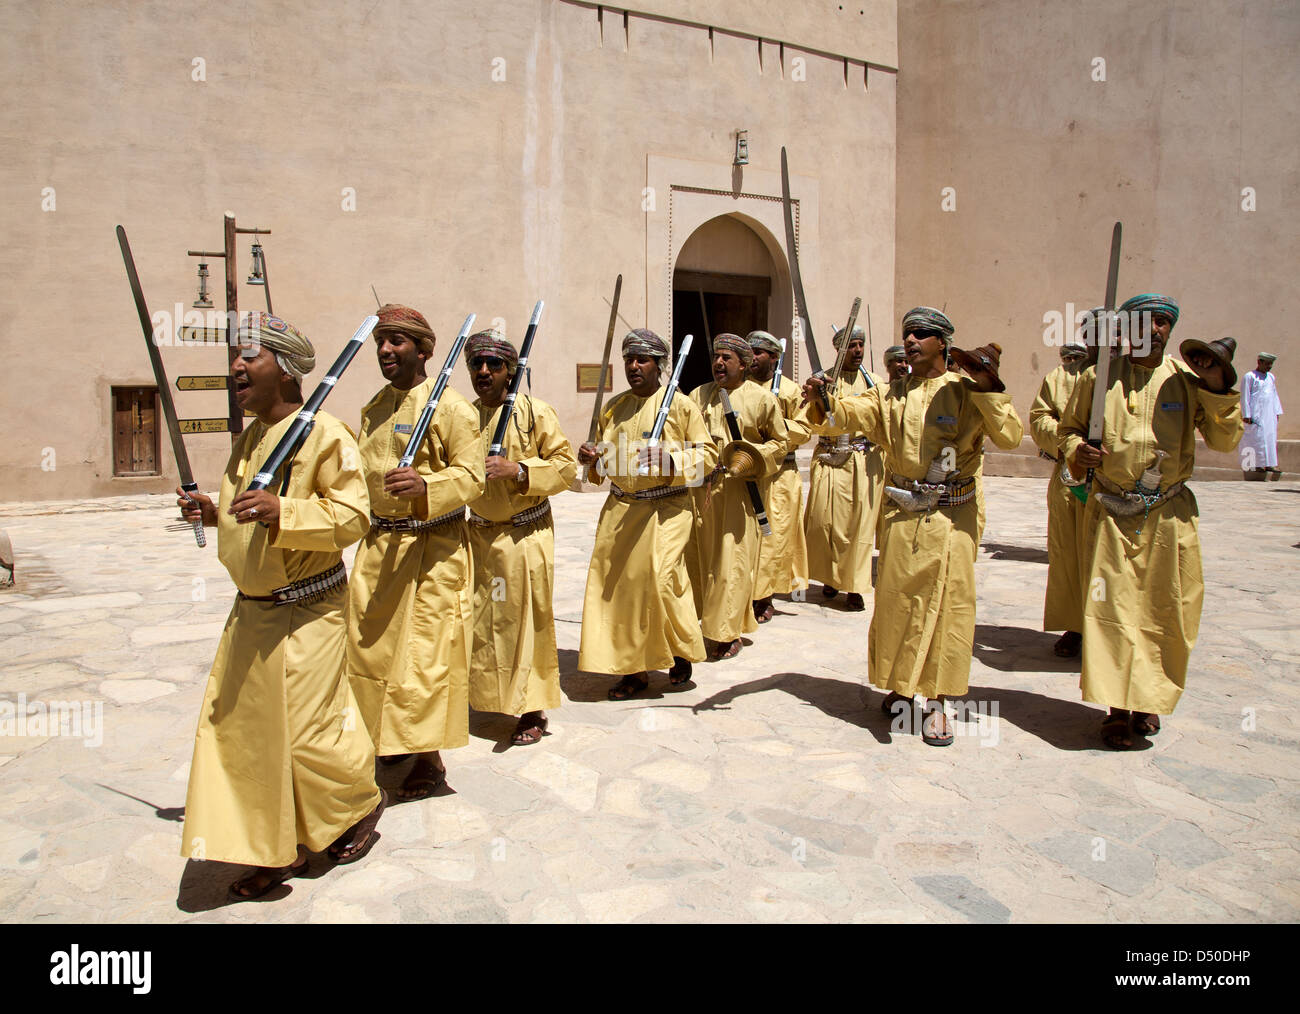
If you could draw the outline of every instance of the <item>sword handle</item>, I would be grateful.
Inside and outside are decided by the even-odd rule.
[[[196,543],[199,548],[206,548],[206,535],[201,517],[193,522],[193,526]],[[189,494],[198,490],[197,482],[182,483],[182,490],[187,499],[197,504],[197,500]]]

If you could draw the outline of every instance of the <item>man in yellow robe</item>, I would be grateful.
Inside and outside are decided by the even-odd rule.
[[[1083,593],[1082,569],[1087,553],[1083,524],[1084,504],[1063,484],[1060,473],[1060,439],[1058,428],[1071,394],[1087,364],[1088,347],[1078,341],[1062,344],[1060,353],[1062,362],[1045,377],[1029,414],[1030,433],[1041,455],[1054,464],[1047,488],[1048,527],[1048,570],[1044,609],[1044,631],[1065,631],[1053,647],[1057,657],[1070,658],[1079,654],[1082,637]],[[1097,317],[1095,309],[1085,318],[1084,326]]]
[[[846,607],[856,612],[865,609],[864,594],[872,589],[872,548],[884,481],[884,454],[865,433],[843,431],[832,438],[823,434],[817,442],[810,471],[809,494],[805,525],[810,578],[821,583],[824,598],[833,599],[840,590],[847,592]],[[862,368],[866,332],[856,326],[850,338],[837,389],[840,398],[852,399],[863,397],[882,380]],[[836,350],[845,339],[842,327],[833,337]]]
[[[753,607],[758,571],[761,534],[745,478],[718,470],[694,494],[699,523],[697,548],[701,586],[697,598],[702,602],[701,625],[706,644],[714,659],[732,658],[741,651],[741,634],[756,630],[758,624]],[[703,384],[691,393],[719,454],[732,440],[720,391],[726,391],[736,416],[741,438],[758,451],[758,459],[748,480],[755,483],[766,511],[772,478],[780,469],[787,450],[788,434],[779,404],[769,390],[748,380],[748,368],[754,357],[748,340],[725,332],[712,339],[713,381]]]
[[[1104,428],[1099,449],[1087,442],[1096,373],[1095,366],[1084,372],[1074,390],[1060,424],[1061,446],[1074,480],[1083,480],[1088,469],[1095,469],[1083,520],[1092,549],[1085,572],[1081,690],[1084,700],[1110,708],[1102,727],[1102,740],[1113,749],[1129,749],[1135,734],[1150,737],[1160,730],[1160,715],[1172,714],[1184,688],[1190,654],[1197,638],[1204,594],[1196,499],[1186,484],[1193,472],[1197,430],[1214,451],[1234,451],[1244,430],[1229,348],[1220,343],[1183,342],[1185,364],[1163,354],[1180,310],[1174,301],[1157,293],[1129,298],[1120,309],[1130,337],[1130,354],[1114,359],[1104,405]]]
[[[991,345],[960,357],[971,378],[946,370],[953,325],[939,309],[918,306],[904,315],[902,329],[911,376],[858,397],[833,397],[830,402],[838,430],[861,432],[884,448],[888,477],[885,531],[876,596],[868,643],[870,682],[888,692],[881,710],[910,709],[915,694],[929,699],[921,734],[926,744],[944,746],[952,743],[952,731],[942,706],[943,697],[967,693],[975,623],[975,567],[978,525],[975,486],[986,437],[1005,450],[1019,445],[1023,427],[997,373],[999,351]],[[824,381],[814,377],[804,386],[813,430],[830,432],[817,393]]]
[[[610,493],[600,515],[586,584],[579,656],[579,669],[624,677],[608,694],[612,700],[623,700],[647,689],[649,670],[668,669],[671,684],[680,686],[691,680],[692,664],[706,657],[686,562],[693,526],[690,491],[714,465],[717,455],[698,409],[686,396],[673,398],[659,445],[646,446],[665,394],[660,375],[670,356],[667,344],[655,332],[638,328],[623,338],[622,351],[629,390],[610,401],[600,416],[597,443],[584,443],[577,454],[580,464],[597,465],[593,478],[610,481]]]
[[[469,530],[474,570],[474,627],[469,699],[474,710],[521,716],[510,742],[526,746],[541,740],[548,725],[546,710],[561,706],[561,691],[552,606],[554,579],[554,533],[549,496],[567,490],[577,474],[576,459],[552,406],[521,392],[516,398],[500,454],[489,454],[509,387],[518,367],[519,353],[498,330],[486,330],[468,339],[464,352],[477,399],[481,448],[485,457],[486,491],[470,505]]]
[[[436,340],[423,315],[408,307],[391,304],[381,307],[374,335],[381,372],[389,382],[362,410],[360,454],[372,506],[371,530],[357,552],[350,595],[348,656],[350,676],[360,709],[381,758],[417,757],[396,795],[407,801],[432,795],[446,782],[446,771],[439,752],[468,743],[468,688],[473,626],[473,577],[464,507],[483,493],[485,472],[476,411],[462,395],[447,387],[411,467],[397,467],[435,383],[424,369]]]
[[[267,490],[246,491],[303,405],[300,381],[315,365],[311,342],[281,319],[258,312],[245,318],[239,329],[240,352],[230,367],[238,405],[256,416],[237,439],[221,483],[218,505],[200,492],[178,500],[186,518],[218,529],[218,555],[238,589],[210,674],[197,729],[186,802],[182,856],[251,865],[258,869],[230,886],[233,900],[257,898],[307,868],[302,851],[328,850],[339,863],[355,861],[368,849],[386,798],[374,781],[374,750],[357,713],[344,668],[346,581],[342,550],[362,537],[368,528],[369,503],[351,432],[336,418],[318,411],[313,429]]]
[[[754,614],[759,623],[767,623],[775,614],[771,596],[805,590],[808,585],[807,547],[803,526],[803,485],[796,459],[796,450],[810,438],[811,431],[801,407],[801,390],[794,381],[782,376],[775,394],[787,431],[786,451],[779,470],[771,480],[765,504],[773,535],[760,540],[758,574],[755,590]],[[781,352],[780,342],[767,331],[753,331],[747,337],[755,357],[749,369],[750,380],[769,391]]]

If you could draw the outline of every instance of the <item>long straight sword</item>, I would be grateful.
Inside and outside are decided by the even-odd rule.
[[[618,316],[618,307],[621,295],[622,277],[621,273],[616,277],[616,282],[602,360],[600,377],[588,435],[588,443],[594,443],[598,434],[599,422],[610,363],[613,338]],[[584,464],[581,470],[581,482],[588,482],[589,466]]]
[[[489,456],[498,456],[502,454],[509,422],[512,416],[520,384],[526,373],[529,354],[535,338],[544,303],[539,299],[535,306],[520,349],[518,364],[502,409],[489,451]]]
[[[450,352],[436,381],[433,390],[414,427],[406,448],[397,465],[402,468],[410,467],[426,435],[455,364],[461,353],[475,319],[475,314],[471,313],[466,319],[452,344]]]
[[[771,387],[771,392],[775,395],[779,393],[780,382],[782,375],[782,368],[787,346],[787,340],[783,338],[779,340],[780,342],[780,351],[774,371]]]
[[[277,471],[295,455],[313,427],[316,413],[343,373],[370,336],[378,322],[377,315],[369,315],[364,320],[297,415],[296,419],[277,444],[248,487],[249,491],[266,489],[272,482]]]
[[[683,339],[673,374],[667,387],[647,444],[647,449],[653,448],[659,445],[671,405],[678,388],[682,370],[693,342],[693,334],[687,334]],[[639,475],[648,475],[650,471],[648,464],[637,470]]]
[[[1112,320],[1116,301],[1122,230],[1122,223],[1117,221],[1113,228],[1103,313],[1101,321],[1095,321],[1094,337],[1098,352],[1095,370],[1095,383],[1089,423],[1088,444],[1094,447],[1101,447],[1104,430],[1105,403],[1110,382]],[[1072,493],[1083,503],[1087,502],[1088,492],[1093,480],[1094,470],[1089,468],[1083,484],[1070,487]]]
[[[183,492],[194,503],[194,498],[189,495],[197,490],[181,432],[168,381],[159,351],[153,339],[153,327],[126,234],[122,226],[118,224],[116,231],[131,289],[146,343]],[[206,547],[206,536],[201,518],[192,524],[197,547]]]
[[[761,494],[755,481],[751,479],[746,479],[745,484],[762,536],[770,536],[772,531]],[[736,414],[730,400],[728,392],[725,388],[718,387],[729,432],[733,440],[741,440],[742,438]]]

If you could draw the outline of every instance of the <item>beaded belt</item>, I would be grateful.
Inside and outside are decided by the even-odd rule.
[[[292,603],[307,604],[323,599],[330,590],[347,583],[347,575],[345,566],[341,560],[336,566],[327,571],[276,589],[269,596],[252,596],[239,592],[238,597],[251,601],[270,602],[277,606]]]
[[[866,453],[874,449],[875,445],[864,437],[858,437],[841,444],[824,437],[819,437],[814,458],[818,462],[835,467],[841,467],[853,453]]]
[[[411,517],[395,519],[376,516],[372,512],[371,519],[371,527],[380,531],[406,533],[416,533],[426,531],[455,521],[464,520],[466,510],[462,507],[433,519],[421,521]]]
[[[1163,490],[1150,490],[1140,487],[1129,490],[1124,489],[1094,471],[1093,480],[1105,493],[1098,496],[1099,501],[1112,514],[1118,516],[1130,516],[1141,513],[1145,516],[1153,509],[1182,491],[1186,482],[1180,481]]]
[[[923,483],[893,473],[891,481],[894,486],[915,493],[924,493],[942,489],[933,507],[958,506],[976,498],[976,479],[972,476],[952,483],[936,484]]]
[[[545,499],[539,504],[516,514],[504,521],[493,521],[477,514],[470,508],[468,520],[471,525],[482,528],[505,527],[523,527],[534,523],[550,515],[551,511],[549,499]]]
[[[611,481],[611,494],[619,499],[630,498],[641,500],[653,500],[685,494],[689,491],[687,486],[679,486],[667,485],[640,490],[632,493],[623,490]]]

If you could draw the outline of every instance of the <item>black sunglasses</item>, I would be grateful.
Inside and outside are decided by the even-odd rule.
[[[485,364],[493,371],[501,369],[505,364],[505,360],[499,357],[476,356],[470,359],[470,369],[477,370]]]

